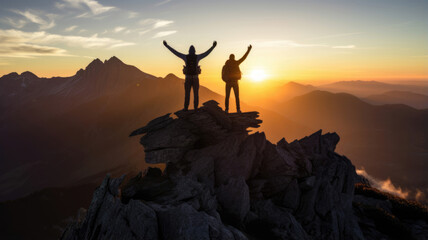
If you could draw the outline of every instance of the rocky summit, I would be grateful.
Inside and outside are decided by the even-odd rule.
[[[181,111],[156,118],[143,127],[132,132],[131,136],[142,135],[140,142],[144,147],[146,163],[165,163],[165,169],[151,168],[133,177],[125,176],[113,179],[108,175],[94,193],[92,202],[84,217],[79,211],[79,218],[65,230],[61,239],[256,239],[426,239],[428,232],[428,214],[424,206],[404,200],[371,188],[367,180],[357,175],[349,159],[336,153],[335,148],[340,138],[336,133],[322,134],[321,130],[307,137],[290,142],[283,139],[274,144],[267,140],[265,134],[259,132],[251,133],[251,129],[257,128],[262,123],[257,112],[225,114],[215,101],[209,101],[196,111]]]

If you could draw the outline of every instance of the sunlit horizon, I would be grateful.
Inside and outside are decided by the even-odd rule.
[[[43,2],[28,2],[11,1],[3,3],[0,25],[0,75],[16,72],[30,71],[41,77],[71,76],[97,58],[104,60],[117,55],[124,63],[138,67],[141,71],[160,77],[171,73],[183,78],[182,69],[183,61],[170,54],[162,44],[163,39],[180,52],[187,53],[190,45],[194,45],[197,53],[205,52],[215,40],[219,43],[211,54],[200,62],[201,67],[200,84],[220,93],[224,91],[221,76],[222,66],[232,52],[239,59],[245,52],[250,43],[253,48],[247,59],[241,66],[243,76],[241,83],[260,85],[278,86],[290,81],[306,84],[323,84],[338,81],[360,80],[367,81],[398,82],[408,80],[428,80],[428,18],[425,10],[428,6],[428,2],[418,1],[331,1],[327,3],[316,1],[218,1],[212,2],[188,0],[182,1],[157,1],[153,0],[141,2],[93,1],[97,4],[89,4],[85,1],[66,0],[50,0]],[[254,77],[252,71],[259,68],[264,70],[266,77]]]

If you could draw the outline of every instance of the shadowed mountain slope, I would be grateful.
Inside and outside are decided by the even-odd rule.
[[[370,174],[383,179],[390,177],[393,181],[403,187],[413,190],[412,194],[416,194],[417,189],[427,192],[428,186],[424,176],[428,168],[426,158],[428,151],[428,111],[415,109],[404,105],[395,105],[375,106],[367,103],[351,95],[342,93],[337,94],[321,91],[316,91],[297,97],[281,105],[279,111],[289,118],[304,125],[329,131],[337,131],[341,136],[344,143],[339,145],[338,151],[352,158],[358,168],[364,167]]]
[[[131,136],[143,135],[139,141],[144,147],[146,163],[166,163],[164,172],[156,168],[149,168],[145,175],[140,174],[129,180],[107,176],[95,192],[90,206],[85,217],[69,225],[61,239],[219,239],[233,240],[262,239],[424,239],[428,231],[428,212],[425,206],[387,195],[374,189],[365,183],[357,184],[358,195],[354,194],[356,182],[367,182],[364,178],[358,176],[350,160],[334,152],[340,137],[335,133],[322,134],[320,130],[307,137],[289,143],[283,139],[276,144],[270,143],[263,132],[248,133],[247,128],[257,128],[261,122],[257,112],[245,112],[241,114],[225,114],[215,101],[208,101],[197,111],[178,111],[175,118],[167,114],[152,120],[147,125],[132,132]]]
[[[0,153],[2,160],[0,164],[0,200],[13,199],[46,187],[64,186],[73,184],[100,172],[126,165],[132,168],[144,168],[144,164],[141,160],[144,156],[136,143],[126,138],[129,130],[147,122],[161,113],[175,111],[182,108],[184,96],[183,80],[171,74],[162,79],[143,72],[133,66],[125,64],[115,56],[103,62],[97,58],[84,69],[79,70],[74,76],[63,78],[40,78],[28,72],[19,75],[14,73],[0,77],[0,112],[0,143],[2,147]],[[258,109],[267,120],[264,129],[278,139],[282,136],[276,131],[277,127],[290,133],[286,136],[291,139],[297,138],[307,128],[288,120],[275,112]],[[224,97],[202,86],[200,90],[200,102],[212,99],[222,102]],[[243,104],[244,111],[249,106]],[[284,125],[275,126],[280,123]]]
[[[420,94],[415,93],[406,91],[389,91],[381,94],[371,95],[363,99],[368,102],[376,105],[393,104],[404,104],[412,107],[418,109],[428,109],[428,95]]]
[[[317,86],[318,89],[337,93],[338,92],[343,92],[358,96],[359,97],[365,97],[376,94],[381,94],[387,91],[407,91],[420,94],[426,94],[428,91],[428,86],[418,85],[397,84],[393,84],[374,81],[364,81],[359,80],[355,81],[341,81],[323,85]]]

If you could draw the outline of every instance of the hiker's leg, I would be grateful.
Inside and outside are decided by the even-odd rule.
[[[229,82],[226,82],[225,91],[226,91],[225,98],[225,110],[228,111],[229,107],[229,99],[230,95],[231,85]]]
[[[237,112],[240,112],[240,105],[239,92],[239,88],[238,81],[236,81],[235,83],[234,81],[233,88],[234,92],[236,101],[236,106]]]
[[[185,94],[184,109],[187,110],[189,105],[190,96],[191,84],[191,79],[188,79],[190,78],[186,76],[185,82],[184,85],[185,90]]]
[[[199,98],[198,92],[199,90],[199,80],[198,76],[197,76],[193,78],[193,84],[194,100],[194,109],[196,110],[198,108]]]

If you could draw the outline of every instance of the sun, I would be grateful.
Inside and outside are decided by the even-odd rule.
[[[266,72],[262,69],[253,69],[248,76],[249,76],[250,80],[254,82],[260,82],[264,81],[267,77],[267,76]]]

